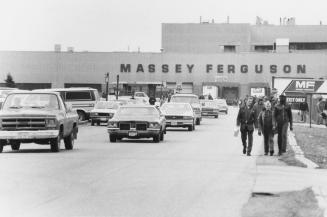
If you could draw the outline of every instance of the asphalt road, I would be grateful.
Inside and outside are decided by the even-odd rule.
[[[255,149],[252,157],[243,156],[240,138],[233,137],[233,131],[235,123],[236,109],[231,108],[228,115],[221,114],[218,119],[210,118],[204,118],[200,126],[196,126],[196,130],[192,132],[184,130],[169,130],[165,137],[165,141],[160,143],[154,143],[150,140],[125,140],[115,143],[110,143],[105,126],[81,126],[74,150],[70,151],[63,150],[59,153],[49,153],[49,147],[32,144],[23,144],[20,151],[16,152],[11,151],[9,146],[5,147],[4,151],[0,156],[0,216],[73,216],[144,217],[184,217],[240,216],[240,210],[250,196],[255,181]],[[258,150],[258,143],[254,147]]]

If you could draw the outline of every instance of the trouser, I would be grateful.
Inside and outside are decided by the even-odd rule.
[[[242,131],[241,129],[241,136],[243,147],[243,148],[247,148],[247,153],[251,153],[253,142],[253,131],[255,130],[251,129],[253,130],[248,130],[246,126]],[[247,137],[248,139],[248,146],[247,143]]]
[[[270,152],[274,152],[274,146],[273,137],[274,135],[272,130],[265,130],[264,134],[263,132],[264,142],[264,152],[267,153],[270,151]]]
[[[281,123],[277,123],[278,139],[278,148],[280,153],[286,152],[287,140],[287,134],[288,126],[288,122],[284,123],[283,122]]]
[[[307,112],[302,110],[300,111],[301,117],[301,121],[306,122],[306,116]]]
[[[323,123],[323,119],[321,115],[321,113],[317,113],[317,117],[316,121],[318,125],[322,124]]]

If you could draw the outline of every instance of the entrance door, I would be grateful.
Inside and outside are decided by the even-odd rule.
[[[148,96],[151,97],[155,97],[156,96],[155,92],[156,94],[156,84],[149,84],[148,87]]]
[[[227,104],[231,105],[236,103],[237,103],[237,101],[239,89],[238,87],[223,87],[222,95],[226,100]]]
[[[182,88],[180,92],[180,93],[191,94],[193,93],[193,83],[182,83]]]

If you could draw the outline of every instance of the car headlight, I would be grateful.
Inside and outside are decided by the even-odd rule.
[[[160,128],[160,124],[155,122],[151,123],[149,123],[149,128]]]
[[[94,112],[91,112],[90,115],[93,116],[98,116],[98,113]]]
[[[107,126],[110,128],[117,128],[118,124],[117,122],[111,122],[109,121]]]
[[[56,120],[54,119],[48,119],[46,122],[46,126],[49,128],[55,128],[57,124],[56,125]]]

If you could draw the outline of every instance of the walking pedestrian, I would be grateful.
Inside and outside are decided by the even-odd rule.
[[[266,101],[264,105],[265,105],[265,107],[261,112],[259,115],[258,120],[258,124],[259,128],[258,130],[258,134],[260,137],[262,133],[263,134],[264,140],[264,155],[268,155],[268,151],[269,152],[271,157],[274,153],[274,144],[273,140],[274,134],[275,129],[273,121],[273,115],[271,103],[268,101]]]
[[[309,110],[308,104],[305,100],[304,102],[301,102],[299,106],[300,107],[300,111],[301,121],[304,121],[302,122],[306,123],[307,116],[307,113]]]
[[[262,97],[258,98],[258,101],[254,104],[253,108],[255,112],[255,117],[256,115],[257,121],[255,123],[256,128],[258,128],[258,117],[261,112],[262,111],[264,107],[263,98]]]
[[[325,105],[322,97],[320,96],[318,100],[318,103],[316,105],[317,116],[316,121],[318,125],[323,124],[323,119],[321,113],[322,115]]]
[[[280,95],[278,104],[275,106],[274,111],[274,120],[276,124],[278,135],[278,145],[279,153],[277,154],[281,155],[286,152],[287,142],[287,137],[288,127],[289,125],[292,132],[293,128],[293,122],[291,106],[290,105],[286,103],[286,96],[284,95]]]
[[[238,113],[237,120],[237,124],[240,128],[242,142],[243,148],[243,154],[247,154],[247,156],[251,156],[251,152],[253,143],[253,138],[254,126],[256,119],[255,113],[252,106],[253,98],[249,97],[246,102],[245,105],[240,108]]]

